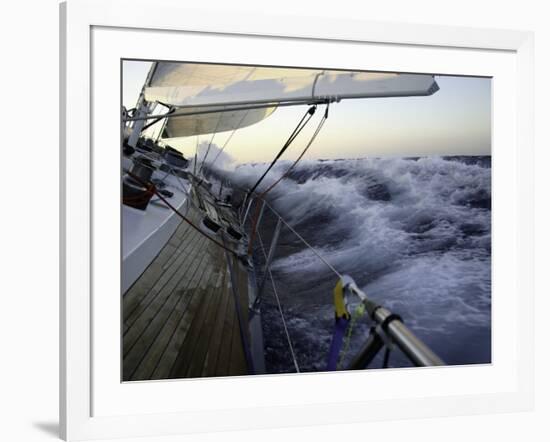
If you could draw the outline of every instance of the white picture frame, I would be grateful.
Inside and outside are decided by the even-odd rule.
[[[63,439],[70,440],[140,436],[354,422],[372,420],[531,410],[533,401],[533,173],[533,35],[527,32],[309,18],[293,16],[251,15],[227,11],[209,12],[188,9],[168,0],[148,1],[71,0],[61,4],[61,184],[60,371],[60,425]],[[275,46],[269,56],[292,63],[291,55],[276,49],[279,42],[322,47],[369,48],[381,54],[378,63],[383,63],[383,53],[401,48],[404,58],[399,62],[415,71],[438,69],[429,64],[430,53],[441,53],[437,67],[459,74],[460,66],[444,53],[465,54],[464,67],[471,58],[468,72],[481,74],[484,69],[495,69],[495,78],[503,78],[495,97],[500,111],[494,121],[495,177],[493,189],[497,209],[493,213],[496,238],[503,239],[495,244],[493,277],[503,281],[493,287],[502,301],[495,303],[493,320],[498,328],[501,315],[508,321],[505,332],[494,333],[494,346],[510,344],[511,351],[488,367],[455,367],[370,373],[332,374],[251,377],[247,379],[194,380],[112,385],[118,377],[116,346],[109,346],[109,338],[116,342],[120,336],[107,326],[98,332],[98,315],[105,325],[117,320],[117,313],[106,307],[111,300],[97,296],[97,274],[93,268],[98,232],[97,213],[107,208],[94,203],[94,197],[103,191],[94,176],[94,143],[109,141],[109,124],[119,125],[119,107],[97,114],[97,104],[102,101],[100,90],[120,87],[118,76],[108,85],[97,71],[98,67],[106,78],[114,59],[121,59],[117,37],[123,44],[146,33],[148,44],[135,45],[150,55],[159,51],[159,58],[169,59],[171,39],[192,38],[200,43],[201,38],[211,40],[230,38],[237,44],[241,41],[259,42]],[[372,378],[380,385],[389,374],[398,392],[380,393],[372,389]],[[430,384],[449,383],[449,378],[459,382],[455,391],[430,393]],[[339,394],[362,385],[371,387],[371,399],[360,399],[352,394]],[[482,60],[492,56],[504,63],[482,68]],[[118,174],[118,167],[105,166],[106,183],[113,173]],[[245,55],[235,53],[222,61],[240,61]],[[236,387],[242,392],[241,402],[231,399]],[[316,385],[329,385],[321,396]],[[104,60],[97,56],[98,47],[103,48]],[[482,387],[485,377],[496,381]],[[270,400],[257,396],[262,389]],[[182,402],[182,393],[194,400]],[[129,50],[127,58],[140,54]],[[138,404],[140,396],[149,408]],[[164,406],[155,408],[162,397]],[[204,57],[222,58],[212,53]]]

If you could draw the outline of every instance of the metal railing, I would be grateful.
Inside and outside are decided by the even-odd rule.
[[[368,340],[349,366],[350,369],[357,369],[366,368],[385,344],[389,349],[395,344],[408,358],[411,362],[417,366],[441,366],[445,363],[428,347],[405,325],[400,317],[372,300],[352,281],[344,288],[358,297],[375,325],[372,329]]]

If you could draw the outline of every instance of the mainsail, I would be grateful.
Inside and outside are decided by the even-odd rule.
[[[169,63],[159,62],[145,91],[146,100],[180,107],[242,104],[316,100],[336,100],[348,98],[393,97],[431,95],[437,91],[438,87],[432,75],[304,69],[274,68],[213,65],[203,65],[184,63]]]
[[[227,106],[221,106],[219,112],[186,116],[176,116],[168,118],[161,137],[164,138],[174,138],[234,130],[255,124],[272,114],[276,107],[268,107],[256,109],[240,110],[232,110]],[[194,112],[201,112],[211,108],[204,107],[202,108],[193,109]]]
[[[254,124],[270,115],[279,103],[313,103],[338,101],[342,99],[358,98],[422,96],[434,94],[439,88],[432,75],[288,68],[257,67],[187,63],[156,62],[148,83],[144,90],[144,97],[149,102],[157,102],[173,108],[193,111],[194,115],[169,117],[162,135],[164,138],[197,135],[236,129]],[[199,114],[203,109],[216,110],[217,106],[221,112]],[[243,110],[243,106],[256,107]]]

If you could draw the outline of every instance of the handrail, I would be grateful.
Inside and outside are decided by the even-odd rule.
[[[395,343],[406,356],[417,366],[441,366],[445,363],[415,335],[403,322],[400,316],[398,316],[368,297],[365,292],[358,288],[354,281],[348,275],[344,279],[347,283],[343,289],[357,296],[365,308],[370,317],[377,326],[372,333],[380,335],[384,333],[391,343]],[[358,355],[350,368],[364,368],[364,364],[370,362],[377,352],[372,352],[368,342]],[[372,354],[370,360],[366,361],[364,357],[364,353]],[[362,359],[362,366],[354,366]]]

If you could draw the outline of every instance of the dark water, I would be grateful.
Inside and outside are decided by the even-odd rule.
[[[341,273],[350,275],[371,297],[402,316],[406,324],[449,364],[489,363],[491,359],[491,157],[426,157],[317,161],[304,161],[268,195],[270,204]],[[283,227],[272,269],[299,365],[302,371],[324,370],[334,320],[332,293],[337,277],[287,229]],[[272,287],[267,283],[262,308],[268,372],[275,373],[294,371]],[[231,176],[240,186],[251,186],[266,168],[265,163],[239,166]],[[354,327],[347,361],[366,339],[370,324],[363,317]],[[260,231],[263,242],[268,248],[275,219],[266,211]],[[290,163],[280,162],[262,185],[267,186],[284,172]],[[253,257],[260,277],[264,259],[257,240]],[[402,355],[393,354],[389,366],[409,366]]]

